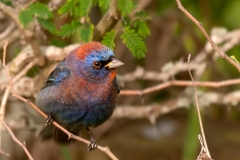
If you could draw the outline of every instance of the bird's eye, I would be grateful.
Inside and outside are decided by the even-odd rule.
[[[97,69],[101,68],[101,63],[102,62],[96,61],[94,62],[93,63],[93,67]]]

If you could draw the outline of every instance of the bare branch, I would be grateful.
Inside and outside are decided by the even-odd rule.
[[[201,134],[203,138],[203,142],[205,149],[206,147],[206,152],[209,158],[211,159],[210,152],[209,152],[206,140],[203,126],[201,118],[200,110],[199,108],[198,97],[195,84],[193,77],[191,73],[190,67],[190,63],[191,55],[189,54],[188,58],[189,74],[191,78],[193,87],[194,89],[194,93],[196,105],[198,116],[200,126]]]
[[[173,86],[192,86],[192,82],[191,81],[177,80],[171,80],[152,87],[147,88],[142,90],[121,90],[120,94],[118,95],[143,95],[154,92],[159,91],[166,88]],[[207,87],[212,88],[220,88],[220,87],[233,85],[240,84],[240,79],[231,79],[233,80],[228,80],[216,82],[207,82],[195,81],[195,86]]]
[[[100,41],[106,32],[107,32],[113,28],[117,23],[120,18],[120,13],[117,8],[117,0],[112,0],[110,5],[109,9],[96,26],[94,30],[93,40],[96,41]]]
[[[232,65],[240,72],[240,64],[233,59],[231,58],[219,49],[219,48],[213,41],[207,33],[203,27],[201,22],[197,21],[182,5],[180,1],[181,0],[176,0],[177,4],[178,4],[178,8],[190,19],[196,24],[207,39],[215,50],[219,53],[219,55],[227,61]]]
[[[150,117],[155,117],[156,118],[162,115],[164,115],[177,109],[182,108],[189,108],[194,101],[191,98],[194,93],[188,86],[179,96],[173,98],[159,103],[155,103],[144,105],[118,105],[115,110],[112,116],[111,115],[111,119],[119,119],[123,118],[136,119],[141,119],[145,118],[150,119]],[[210,91],[206,92],[204,91],[198,90],[199,96],[199,106],[201,106],[201,108],[209,107],[212,105],[234,106],[237,106],[240,102],[240,91],[238,90],[232,92],[226,93],[222,93]]]
[[[37,42],[34,37],[34,33],[30,30],[26,28],[25,29],[18,18],[18,13],[12,8],[8,6],[1,2],[0,3],[0,11],[7,16],[13,20],[13,21],[17,26],[20,32],[21,33],[23,34],[27,41],[31,46],[33,51],[34,51],[35,59],[34,59],[39,65],[43,65],[45,61],[44,60],[43,55],[42,55],[39,47]]]
[[[25,152],[30,160],[34,160],[26,147],[26,145],[24,141],[23,143],[19,141],[11,130],[4,121],[0,119],[1,122],[5,127],[11,136],[14,142],[15,141],[18,145],[19,143],[20,148],[21,146]]]
[[[11,34],[15,27],[15,25],[12,21],[10,24],[6,29],[6,30],[3,31],[0,35],[0,39],[3,39],[4,38],[10,34]]]
[[[7,41],[4,47],[3,60],[3,68],[4,68],[8,78],[9,78],[9,85],[11,90],[12,96],[26,103],[32,107],[34,109],[41,115],[45,118],[47,118],[47,115],[40,110],[35,104],[28,99],[26,99],[22,97],[17,94],[16,93],[13,87],[12,79],[7,69],[6,68],[5,62],[6,52],[6,48],[8,44]],[[53,125],[54,125],[60,129],[64,132],[70,137],[68,138],[72,138],[87,144],[91,143],[90,142],[78,136],[74,135],[68,131],[60,125],[57,122],[53,121]],[[116,156],[110,151],[108,147],[102,147],[98,145],[97,148],[105,153],[111,158],[114,160],[118,160]]]

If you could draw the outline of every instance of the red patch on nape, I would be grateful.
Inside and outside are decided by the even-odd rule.
[[[84,60],[86,56],[87,55],[92,51],[94,50],[98,52],[101,52],[105,47],[105,46],[98,42],[91,42],[87,43],[77,48],[76,50],[77,54],[76,52],[77,57],[81,60]]]

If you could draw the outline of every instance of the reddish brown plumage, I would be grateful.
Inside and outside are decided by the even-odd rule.
[[[90,42],[86,44],[78,48],[77,47],[76,53],[77,57],[81,60],[84,60],[87,54],[88,55],[91,51],[95,51],[99,52],[104,51],[102,50],[106,48],[106,47],[100,43],[98,42]]]

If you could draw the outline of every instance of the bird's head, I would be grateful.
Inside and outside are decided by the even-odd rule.
[[[112,79],[115,78],[116,74],[116,68],[124,64],[124,63],[116,59],[112,50],[98,42],[91,42],[81,46],[75,50],[75,55],[77,60],[76,65],[76,70],[79,75],[83,75],[86,79],[93,81],[95,80],[100,81],[98,80],[110,78]]]

